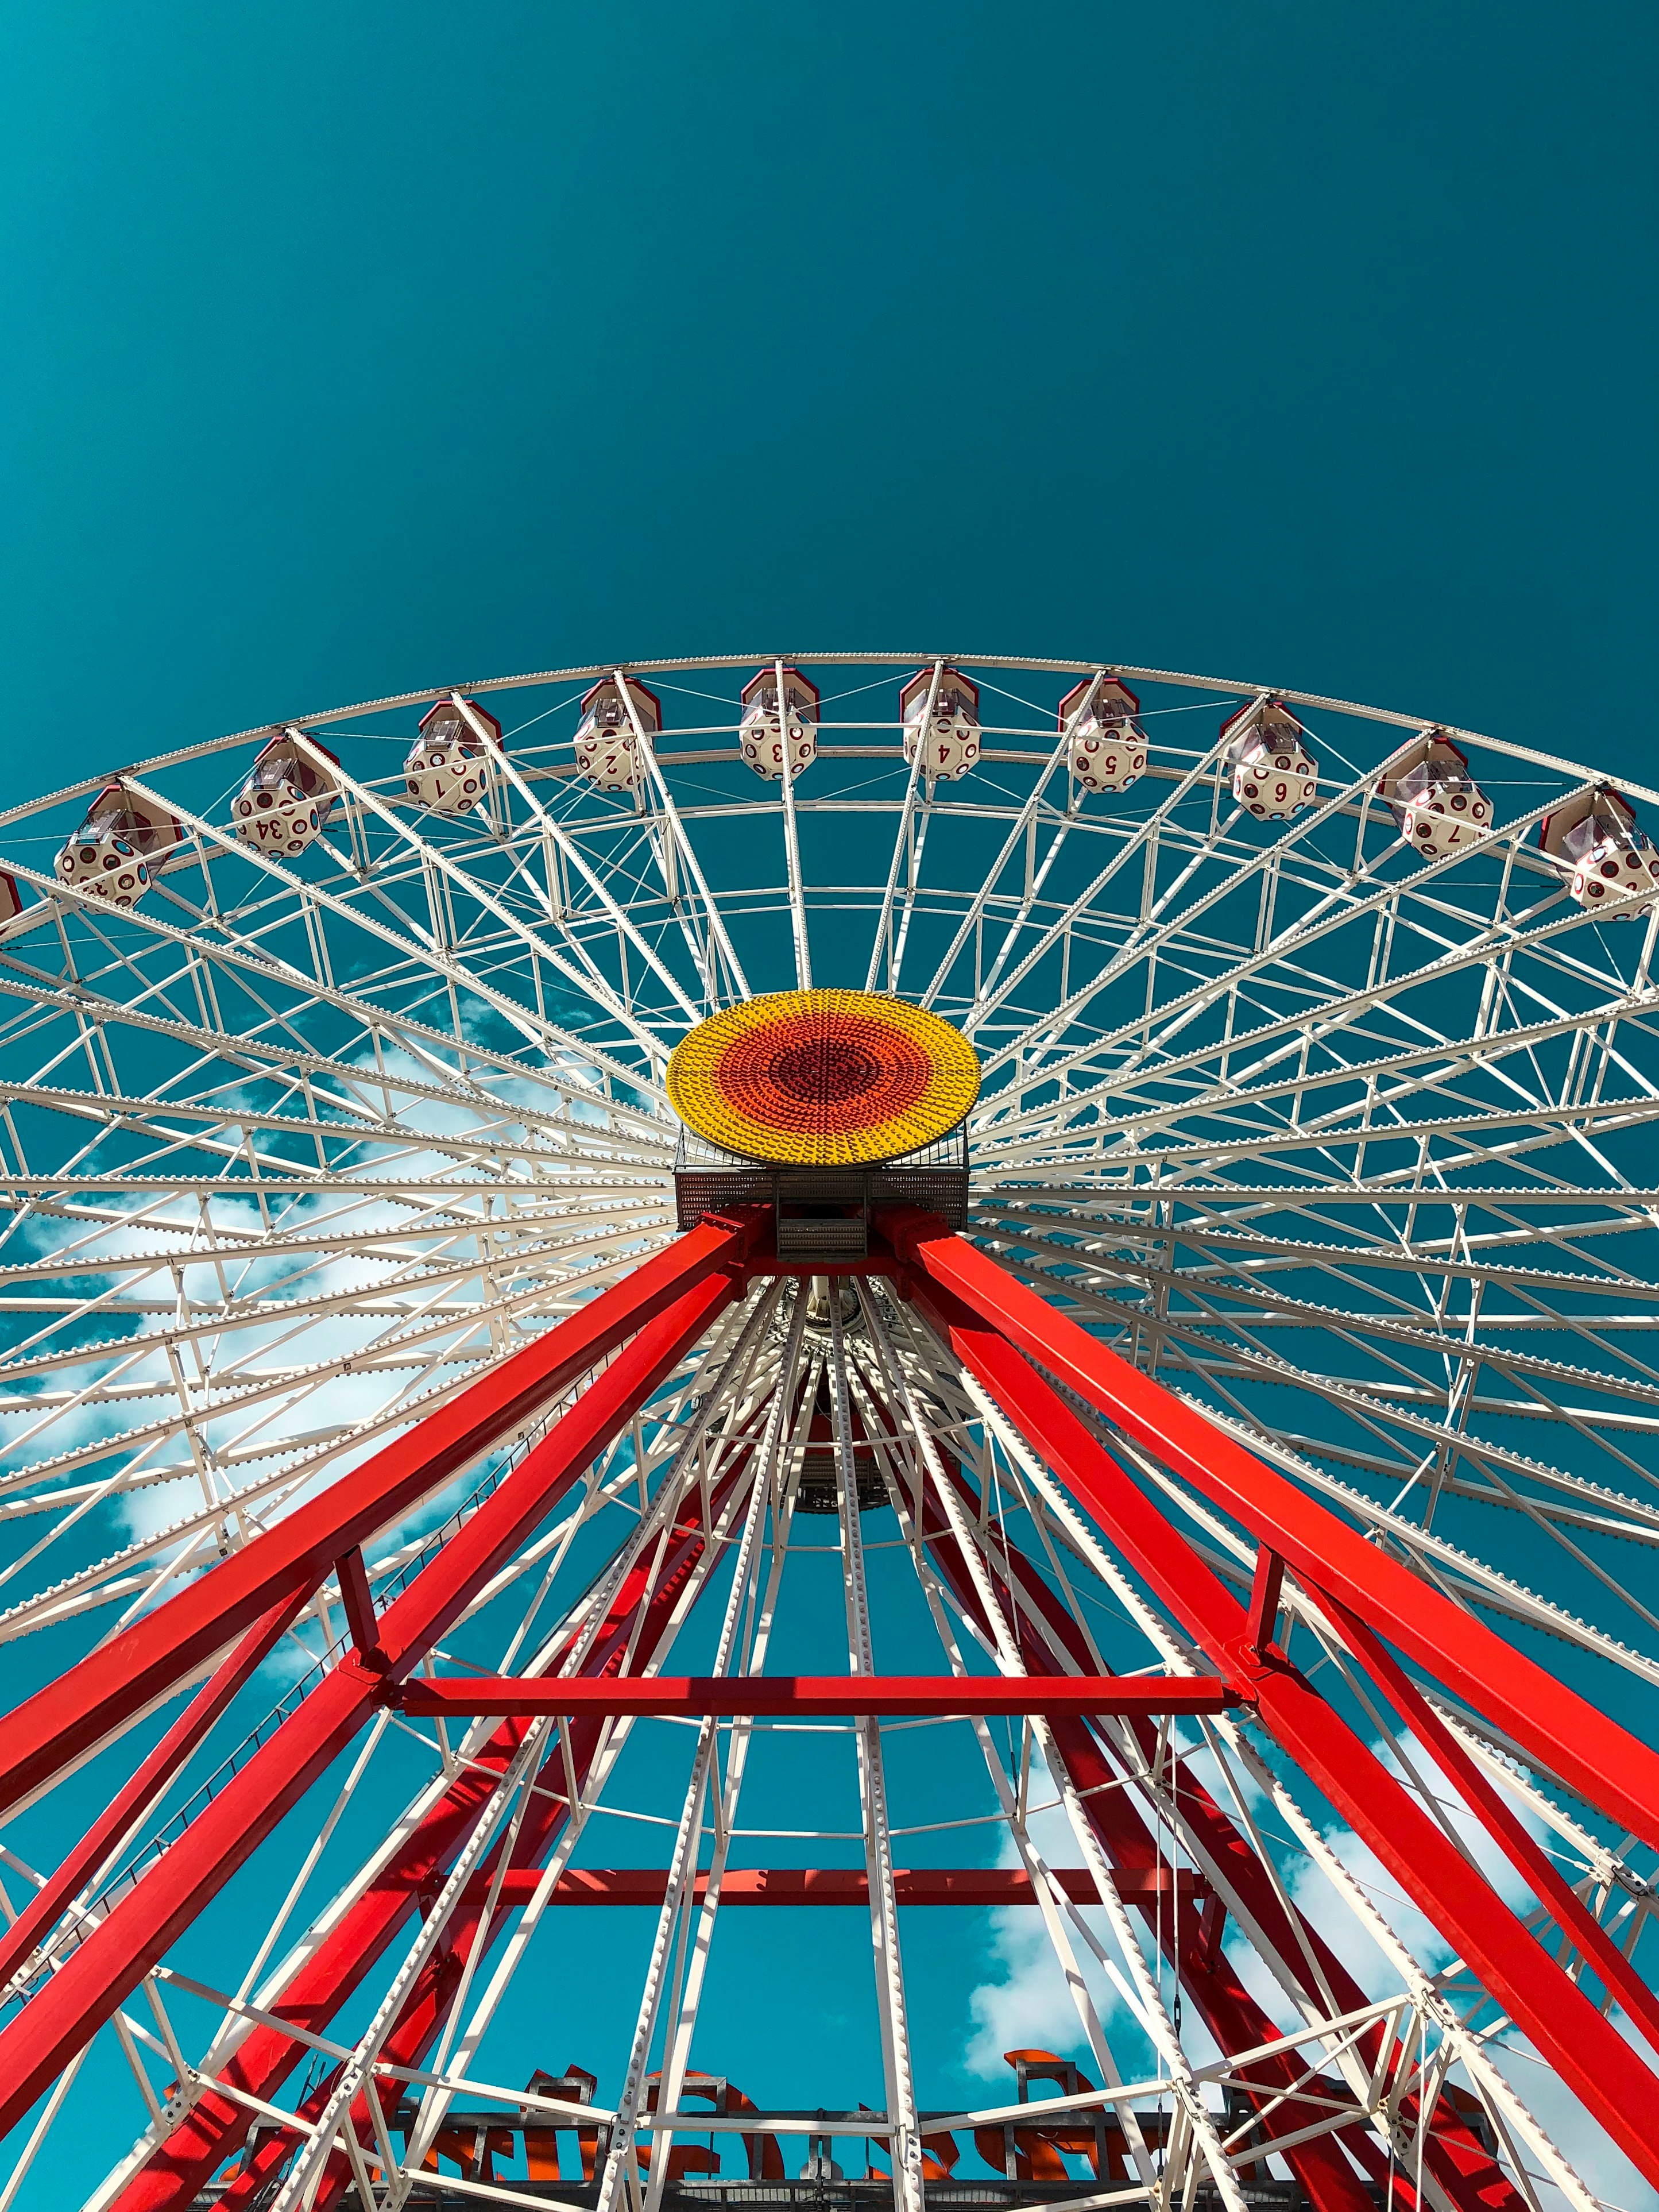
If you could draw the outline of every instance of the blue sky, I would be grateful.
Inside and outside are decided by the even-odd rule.
[[[612,654],[839,644],[1074,653],[1276,680],[1402,707],[1632,767],[1644,751],[1637,690],[1651,635],[1653,156],[1644,111],[1656,20],[1638,7],[1093,7],[642,5],[107,8],[64,0],[0,28],[8,82],[3,581],[14,729],[55,738],[14,750],[14,789],[221,728],[414,684]]]
[[[13,90],[0,160],[8,339],[0,362],[0,596],[14,798],[226,729],[393,690],[615,656],[848,647],[1075,654],[1278,682],[1456,721],[1653,779],[1642,672],[1653,651],[1654,12],[1633,6],[1050,6],[612,4],[91,7],[59,0],[0,21],[0,67]],[[961,1962],[942,1959],[919,1997],[950,2033]],[[590,1998],[596,2043],[633,2004],[626,1978]],[[582,2040],[553,2029],[540,2062],[560,2065]],[[746,2006],[720,1993],[736,2039]]]

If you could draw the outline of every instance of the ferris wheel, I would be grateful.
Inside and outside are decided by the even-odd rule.
[[[82,2201],[105,2212],[559,2203],[595,2212],[1053,2205],[1586,2208],[1659,2177],[1659,1019],[1657,794],[1497,738],[1294,691],[1098,663],[831,653],[598,665],[408,695],[191,744],[0,813],[0,2209]],[[964,2069],[970,1999],[998,1942],[1050,1993],[1044,2036]],[[849,2027],[830,2065],[780,1929],[806,1925]]]

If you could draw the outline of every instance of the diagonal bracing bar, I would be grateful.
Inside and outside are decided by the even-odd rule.
[[[421,1821],[393,1866],[383,1867],[342,1917],[329,1917],[315,1949],[303,1949],[299,1966],[261,2000],[266,2010],[321,2030],[351,1998],[417,1904],[437,1891],[493,1777],[504,1769],[522,1738],[522,1723],[508,1720],[476,1749]],[[226,2094],[211,2087],[160,2146],[154,2148],[110,2212],[187,2212],[214,2169],[245,2135],[250,2114],[240,2096],[271,2100],[311,2047],[271,2022],[257,2027],[219,2067]],[[687,1581],[699,1571],[707,1552],[699,1503],[693,1497],[677,1516],[667,1553],[639,1560],[615,1591],[602,1624],[577,1627],[542,1656],[545,1672],[572,1666],[596,1675],[623,1663],[646,1667],[672,1634]],[[515,1861],[502,1875],[503,1893],[530,1873],[539,1887],[567,1857],[587,1802],[615,1759],[621,1736],[597,1714],[570,1724],[571,1805],[539,1796],[514,1846]],[[456,1987],[447,1960],[431,1962],[382,2052],[390,2063],[418,2067],[427,2058],[455,2001]],[[491,1866],[475,1878],[447,1924],[448,1960],[469,1962],[506,1932],[505,1906],[487,1924],[483,1910],[496,1869]],[[248,2212],[281,2169],[288,2145],[275,2135],[251,2154],[223,2202],[223,2212]],[[330,2084],[327,2080],[301,2100],[298,2118],[307,2125],[318,2117]],[[374,2121],[366,2102],[353,2109],[359,2137],[367,2138]],[[513,1910],[535,1904],[514,1888]]]
[[[0,2038],[0,2131],[12,2124],[372,1715],[388,1684],[408,1676],[492,1575],[627,1422],[736,1295],[729,1277],[710,1271],[645,1327],[380,1618],[378,1666],[347,1657],[326,1676],[99,1925]]]
[[[752,1224],[724,1224],[694,1229],[525,1348],[504,1360],[316,1499],[247,1544],[0,1719],[0,1813],[66,1769],[310,1577],[313,1587],[342,1556],[517,1431],[618,1345],[697,1285],[742,1263],[754,1233]]]
[[[239,1691],[272,1650],[310,1593],[302,1588],[274,1606],[239,1640],[128,1783],[85,1831],[67,1856],[0,1939],[0,1991],[5,1989],[76,1896],[127,1845],[142,1820]]]
[[[1297,1574],[1325,1590],[1506,1732],[1583,1796],[1659,1847],[1659,1754],[1227,1437],[1156,1382],[1114,1354],[963,1237],[916,1208],[882,1209],[880,1223],[902,1259],[912,1261],[921,1279],[960,1301],[966,1311],[1105,1416],[1237,1520]]]
[[[1052,1724],[1075,1779],[1086,1789],[1081,1805],[1111,1862],[1113,1884],[1124,1901],[1134,1903],[1221,2048],[1237,2052],[1271,2045],[1273,2025],[1244,1988],[1212,1921],[1166,1909],[1158,1881],[1169,1871],[1145,1822],[1114,1777],[1095,1735],[1075,1719],[1060,1718]],[[1178,1791],[1189,1845],[1216,1883],[1212,1905],[1236,1912],[1255,1949],[1318,1994],[1305,2016],[1313,2026],[1322,2013],[1359,2014],[1367,2008],[1366,1995],[1270,1876],[1249,1842],[1220,1809],[1178,1751],[1164,1752],[1169,1787]],[[1067,1658],[1076,1666],[1089,1664],[1090,1650],[1077,1621],[1005,1534],[984,1565],[1008,1613],[1020,1617],[1021,1656],[1035,1672],[1048,1673]],[[1431,2172],[1457,2212],[1523,2212],[1523,2201],[1444,2105],[1431,2118],[1426,2154]],[[1294,2145],[1284,2154],[1318,2212],[1363,2212],[1367,2203],[1341,2155],[1330,2142],[1317,2137]],[[1250,2093],[1261,2105],[1322,2092],[1292,2052],[1260,2057],[1249,2069]],[[928,1497],[923,1524],[931,1553],[961,1601],[972,1609],[972,1577],[940,1501]],[[1158,1741],[1148,1722],[1132,1722],[1138,1756],[1149,1771]],[[1365,2033],[1366,2067],[1380,2080],[1384,2031]],[[959,1469],[954,1478],[973,1527],[979,1501]],[[1344,2138],[1363,2164],[1369,2154],[1365,2135],[1350,2132]]]
[[[721,1906],[869,1906],[869,1877],[863,1869],[777,1867],[724,1870],[720,1885]],[[894,1868],[894,1900],[901,1906],[954,1905],[988,1909],[1038,1904],[1031,1876],[1020,1868]],[[668,1869],[646,1868],[570,1868],[548,1898],[555,1905],[655,1905],[662,1903],[669,1881]],[[1116,1879],[1120,1894],[1134,1902],[1178,1894],[1196,1910],[1210,1893],[1202,1875],[1164,1865],[1123,1873]],[[1092,1873],[1086,1868],[1048,1868],[1047,1875],[1074,1903],[1093,1904],[1098,1897]],[[530,1902],[541,1876],[535,1869],[508,1869],[498,1892],[503,1906]],[[710,1881],[706,1869],[695,1876],[695,1893],[699,1902]]]
[[[1527,2033],[1597,2122],[1647,2178],[1659,2182],[1659,2079],[1416,1801],[1294,1667],[1255,1652],[1246,1610],[1066,1405],[1025,1353],[1026,1346],[1092,1403],[1109,1398],[1131,1410],[1123,1425],[1153,1431],[1152,1449],[1185,1472],[1228,1455],[1226,1485],[1206,1480],[1209,1495],[1224,1486],[1229,1499],[1257,1475],[1294,1503],[1268,1516],[1271,1528],[1294,1528],[1310,1582],[1348,1584],[1313,1547],[1320,1523],[1360,1550],[1373,1581],[1353,1610],[1386,1608],[1390,1562],[1136,1370],[1126,1367],[960,1239],[925,1226],[911,1239],[926,1263],[913,1295],[925,1318],[1214,1662],[1253,1689],[1257,1718],[1297,1762]],[[1402,1611],[1429,1626],[1419,1641],[1486,1656],[1487,1644],[1521,1669],[1530,1664],[1400,1570],[1394,1570],[1421,1604]],[[1601,1746],[1625,1733],[1536,1668],[1529,1669],[1553,1692],[1557,1714],[1568,1699],[1597,1724]],[[945,1285],[947,1278],[973,1293],[973,1304]],[[1624,1738],[1650,1764],[1655,1756],[1633,1739]],[[1451,1614],[1454,1626],[1441,1626],[1435,1607]]]

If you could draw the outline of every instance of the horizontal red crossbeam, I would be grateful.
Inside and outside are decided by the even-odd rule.
[[[863,1869],[808,1868],[728,1869],[719,1890],[721,1906],[865,1906],[869,1904],[868,1875]],[[895,1900],[901,1905],[952,1905],[989,1908],[1038,1904],[1032,1881],[1021,1869],[894,1869]],[[668,1874],[664,1869],[566,1869],[548,1896],[548,1905],[661,1906],[667,1894]],[[1191,1871],[1160,1867],[1117,1871],[1113,1877],[1119,1894],[1132,1904],[1177,1895],[1183,1904],[1207,1899],[1209,1885]],[[1099,1902],[1093,1875],[1085,1868],[1056,1868],[1050,1872],[1067,1898],[1081,1905]],[[530,1903],[542,1876],[537,1869],[511,1869],[503,1878],[499,1903],[519,1907]],[[693,1899],[700,1905],[707,1893],[708,1875],[698,1874]]]
[[[1218,1676],[906,1677],[835,1675],[556,1679],[490,1676],[410,1679],[389,1693],[407,1714],[434,1717],[604,1714],[633,1716],[804,1717],[1057,1714],[1148,1716],[1218,1712],[1249,1701],[1245,1694]]]

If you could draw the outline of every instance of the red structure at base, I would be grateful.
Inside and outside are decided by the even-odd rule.
[[[14,2124],[377,1711],[495,1716],[488,1752],[456,1776],[398,1859],[349,1905],[263,2021],[119,2197],[120,2212],[182,2212],[312,2048],[280,2022],[321,2034],[452,1861],[495,1776],[506,1771],[533,1714],[568,1716],[570,1774],[582,1782],[611,1713],[1046,1713],[1123,1899],[1144,1915],[1224,2050],[1273,2045],[1277,2032],[1240,1983],[1222,1946],[1221,1873],[1238,1908],[1356,2011],[1365,1998],[1190,1771],[1179,1784],[1216,1875],[1184,1891],[1203,1911],[1162,1915],[1155,1842],[1114,1778],[1090,1716],[1120,1715],[1151,1744],[1158,1716],[1242,1706],[1316,1784],[1642,2172],[1659,2185],[1659,2004],[1440,1722],[1408,1665],[1485,1720],[1615,1821],[1659,1845],[1659,1756],[1161,1387],[1121,1360],[934,1217],[890,1208],[872,1259],[1210,1661],[1209,1677],[1104,1677],[1042,1577],[1010,1543],[996,1573],[1051,1633],[1025,1638],[1022,1674],[941,1680],[641,1680],[709,1531],[693,1513],[675,1520],[662,1560],[623,1583],[572,1676],[416,1678],[435,1644],[749,1282],[778,1266],[765,1212],[705,1222],[470,1387],[290,1518],[227,1558],[0,1722],[0,1802],[12,1806],[43,1789],[160,1697],[212,1670],[193,1703],[0,1945],[0,1982],[15,1978],[94,1869],[142,1820],[241,1680],[325,1578],[338,1572],[354,1643],[184,1832],[58,1961],[0,2039],[0,2129]],[[1559,1941],[1536,1934],[1272,1638],[1283,1575],[1317,1601],[1377,1692],[1432,1751],[1493,1843],[1548,1906]],[[377,1618],[357,1547],[589,1376],[590,1382]],[[1256,1599],[1244,1605],[1110,1448],[1127,1437],[1256,1540]],[[443,2028],[462,1968],[503,1930],[467,1893],[438,1963],[408,1991],[384,2056],[417,2068]],[[1424,2142],[1434,2187],[1461,2212],[1494,2212],[1521,2201],[1449,2100],[1437,2109]],[[1352,2162],[1327,2135],[1283,2153],[1317,2212],[1356,2212],[1371,2203],[1353,2168],[1375,2172],[1376,2143],[1354,2137]],[[967,1613],[982,1603],[947,1506],[980,1504],[957,1465],[920,1500],[929,1556]],[[803,1869],[733,1876],[734,1901],[863,1901],[857,1877]],[[566,1818],[550,1798],[524,1817],[499,1895],[526,1903]],[[566,1876],[560,1902],[660,1902],[661,1875]],[[253,2204],[286,2154],[279,2130],[254,2147],[221,2201],[233,2212]],[[991,1901],[989,1875],[914,1870],[912,1902]],[[1578,1952],[1651,2046],[1645,2053],[1618,2031],[1569,1965]],[[1261,2099],[1314,2094],[1299,2057],[1262,2059]],[[336,2203],[353,2177],[336,2157],[316,2203]],[[1384,2031],[1373,2024],[1359,2045],[1366,2066],[1387,2063]],[[360,2099],[352,2119],[366,2143],[378,2118]],[[322,2110],[326,2079],[300,2109]]]

